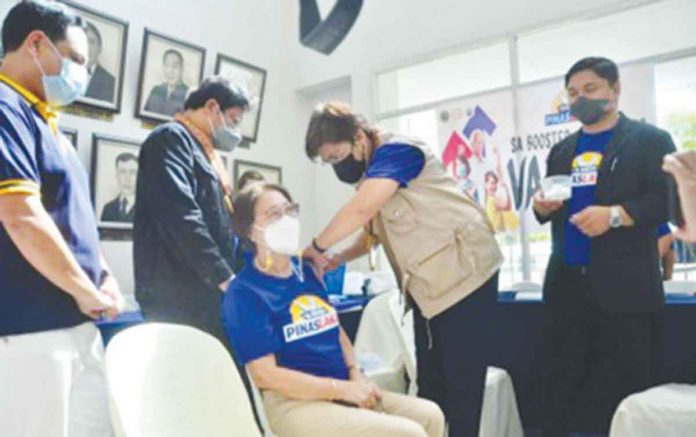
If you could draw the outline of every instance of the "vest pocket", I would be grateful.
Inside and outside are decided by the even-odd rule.
[[[474,266],[471,258],[464,253],[464,235],[462,231],[458,231],[449,236],[444,243],[441,239],[439,244],[433,245],[432,250],[426,250],[420,259],[409,262],[404,285],[407,290],[415,294],[436,298],[446,293],[454,287],[468,279],[474,272]]]

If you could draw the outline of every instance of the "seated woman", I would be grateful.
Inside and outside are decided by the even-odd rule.
[[[247,260],[246,266],[232,282],[223,299],[223,320],[227,334],[238,359],[245,364],[254,382],[262,393],[266,414],[273,432],[280,437],[291,436],[419,436],[442,437],[444,427],[444,415],[436,404],[427,400],[382,391],[364,378],[359,369],[352,345],[340,325],[336,311],[328,302],[326,291],[311,267],[296,256],[300,249],[300,229],[297,206],[283,187],[257,182],[240,193],[235,201],[233,222],[238,235],[251,240],[254,252]]]

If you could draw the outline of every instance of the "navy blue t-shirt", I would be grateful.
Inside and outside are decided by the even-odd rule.
[[[610,130],[594,134],[581,133],[578,139],[576,151],[571,170],[572,186],[572,196],[568,203],[569,215],[565,225],[564,252],[566,264],[576,266],[587,266],[589,262],[590,250],[590,238],[583,234],[578,227],[570,223],[569,219],[575,214],[594,204],[598,171],[601,165],[605,148],[609,141],[613,131]]]
[[[394,180],[398,182],[401,188],[407,187],[409,182],[419,176],[425,164],[425,157],[423,152],[417,147],[409,144],[401,143],[388,143],[383,145],[376,150],[365,175],[366,179],[373,178],[386,178]]]
[[[294,273],[290,278],[279,278],[268,275],[256,269],[251,258],[247,258],[246,266],[231,283],[223,298],[222,317],[225,330],[237,357],[244,364],[270,354],[274,354],[278,365],[317,376],[348,380],[348,373],[339,339],[340,328],[337,311],[329,304],[326,291],[315,275],[312,268],[307,265],[303,267],[304,282]],[[293,258],[292,262],[296,267],[299,259]]]
[[[40,195],[43,205],[58,228],[79,265],[96,284],[101,274],[99,241],[96,220],[90,197],[88,178],[76,152],[67,139],[54,131],[28,100],[15,89],[0,80],[0,195],[10,195],[18,193]],[[50,282],[31,266],[11,240],[4,227],[0,224],[0,336],[34,332],[74,326],[88,320],[79,310],[73,298]]]

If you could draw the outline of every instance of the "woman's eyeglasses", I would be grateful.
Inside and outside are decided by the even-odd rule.
[[[289,204],[279,207],[275,207],[271,208],[263,213],[262,215],[272,221],[280,220],[285,214],[291,217],[299,217],[299,204],[293,203],[294,204]]]

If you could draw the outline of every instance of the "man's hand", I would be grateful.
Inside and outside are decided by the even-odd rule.
[[[228,289],[229,285],[235,277],[234,274],[232,277],[225,281],[224,281],[218,285],[219,290],[224,293],[226,293]]]
[[[674,154],[666,155],[664,159],[663,169],[674,176],[678,187],[679,201],[681,205],[685,221],[685,226],[679,229],[675,234],[680,239],[691,242],[696,242],[696,226],[694,226],[694,219],[696,212],[696,151],[691,150]]]
[[[543,217],[547,217],[551,215],[560,209],[563,205],[563,201],[553,201],[545,200],[543,194],[542,190],[538,190],[533,199],[533,207],[536,212]]]
[[[106,315],[109,320],[113,320],[118,314],[122,313],[125,307],[125,303],[117,280],[112,274],[108,274],[103,281],[99,291],[111,298],[113,302],[113,306],[106,311]]]
[[[84,292],[74,296],[74,298],[81,312],[91,319],[99,319],[103,313],[112,309],[115,305],[114,301],[111,297],[104,293],[95,289],[89,292]]]
[[[581,232],[591,238],[599,236],[607,232],[610,228],[610,207],[606,206],[590,206],[572,216],[569,221],[579,228]]]

